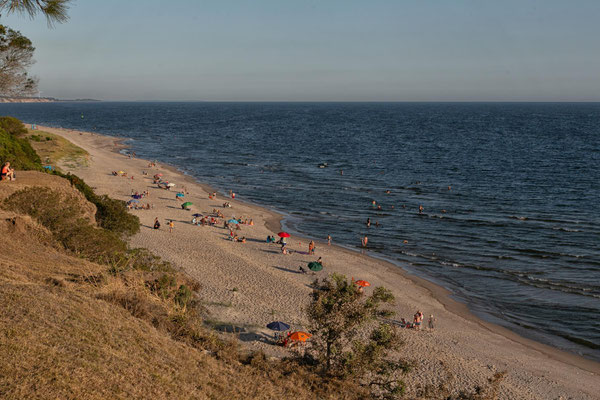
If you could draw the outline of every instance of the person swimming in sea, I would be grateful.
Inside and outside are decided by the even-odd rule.
[[[371,221],[370,218],[368,218],[366,224],[366,225],[368,229],[371,225]]]
[[[419,212],[417,213],[422,214],[424,210],[424,207],[421,205],[419,205]]]

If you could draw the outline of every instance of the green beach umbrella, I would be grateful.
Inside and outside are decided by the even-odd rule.
[[[186,202],[182,204],[182,207],[188,207],[194,204],[190,202]]]
[[[317,262],[312,262],[308,263],[308,268],[312,271],[313,271],[317,272],[322,270],[323,268],[322,264]]]

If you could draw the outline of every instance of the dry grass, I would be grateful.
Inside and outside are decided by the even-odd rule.
[[[47,164],[54,166],[63,165],[70,168],[74,168],[88,165],[89,153],[76,145],[60,136],[43,131],[35,130],[28,130],[27,137],[31,145],[39,156],[45,166]]]
[[[78,258],[56,245],[53,234],[30,217],[11,211],[0,210],[0,236],[4,238],[0,261],[0,399],[84,398],[89,399],[121,398],[125,399],[140,398],[166,399],[177,398],[217,399],[267,399],[291,396],[296,399],[361,399],[364,394],[360,388],[350,383],[322,379],[303,366],[291,361],[270,361],[259,355],[245,357],[240,354],[237,341],[225,342],[202,326],[200,305],[191,293],[200,288],[179,273],[138,270],[110,273],[108,267]]]

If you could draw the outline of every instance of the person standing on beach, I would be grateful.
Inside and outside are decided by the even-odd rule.
[[[332,239],[331,235],[328,235],[327,238],[328,243],[329,247],[331,245],[331,241]]]
[[[170,220],[169,223],[169,232],[172,233],[174,227],[174,223],[173,220]]]
[[[435,319],[433,315],[430,315],[428,322],[428,326],[430,330],[432,330],[434,329],[434,325]]]
[[[314,241],[311,240],[308,246],[309,250],[309,255],[310,255],[314,254],[315,245]]]

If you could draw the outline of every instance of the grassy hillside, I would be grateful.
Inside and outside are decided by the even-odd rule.
[[[359,398],[365,393],[355,385],[320,378],[292,361],[268,361],[261,355],[246,356],[239,352],[237,343],[227,343],[202,326],[200,303],[196,301],[197,285],[162,263],[151,263],[149,268],[130,268],[115,270],[113,265],[88,261],[91,254],[80,247],[98,244],[86,243],[74,249],[63,243],[61,231],[90,212],[80,193],[57,177],[49,180],[47,174],[23,171],[20,180],[10,183],[12,190],[1,190],[0,234],[5,240],[0,256],[0,398],[201,398],[273,398],[290,395],[297,399],[328,398]],[[35,208],[21,208],[23,196],[44,193],[51,195],[37,198]],[[53,208],[60,210],[67,220],[49,218]],[[65,201],[73,208],[65,214]],[[90,229],[100,230],[87,219]]]

